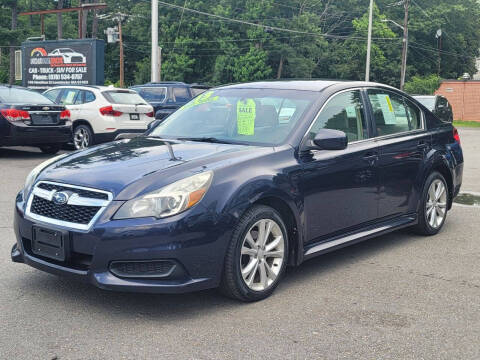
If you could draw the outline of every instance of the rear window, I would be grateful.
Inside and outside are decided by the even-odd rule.
[[[118,91],[113,90],[111,91],[106,91],[102,92],[107,101],[113,104],[145,104],[145,100],[141,96],[135,92],[131,91]]]
[[[2,88],[0,91],[0,103],[13,104],[52,104],[53,102],[42,94],[29,90],[17,88]]]
[[[151,102],[164,102],[166,97],[167,90],[166,87],[146,87],[144,88],[137,88],[135,89],[144,100]]]

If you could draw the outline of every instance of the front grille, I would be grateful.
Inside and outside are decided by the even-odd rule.
[[[81,63],[83,60],[84,59],[80,56],[72,56],[71,58],[71,62],[74,63]]]
[[[92,206],[66,205],[68,204],[59,205],[35,195],[33,195],[33,200],[30,208],[30,212],[35,214],[57,220],[80,224],[88,224],[101,208],[102,207]]]
[[[172,274],[176,266],[175,262],[168,260],[154,260],[150,261],[116,261],[111,263],[110,267],[110,271],[115,275],[119,277],[141,278],[144,277],[156,277],[158,278],[167,277]]]
[[[102,193],[83,189],[78,189],[78,188],[61,185],[49,183],[40,183],[36,186],[39,188],[50,191],[54,190],[57,191],[71,191],[77,193],[79,196],[89,198],[97,199],[108,200],[108,196],[106,193]]]

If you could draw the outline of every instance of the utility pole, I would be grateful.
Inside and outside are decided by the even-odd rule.
[[[151,44],[151,82],[159,82],[159,71],[158,64],[159,66],[158,58],[159,60],[158,37],[158,0],[152,0],[151,7],[151,28],[152,33]]]
[[[121,22],[122,20],[121,16],[119,16],[118,21],[118,26],[119,42],[120,62],[120,87],[123,88],[124,86],[124,60],[123,43],[122,30],[122,26]]]
[[[404,0],[404,6],[405,10],[403,30],[404,31],[403,38],[402,58],[401,67],[401,71],[400,90],[404,89],[406,73],[406,68],[408,52],[408,21],[409,1],[411,0]]]
[[[162,47],[159,46],[158,49],[159,54],[158,61],[159,72],[158,73],[158,80],[161,81],[161,77],[162,63]]]
[[[438,75],[440,75],[441,69],[441,56],[442,38],[442,30],[440,29],[438,29],[436,33],[437,44],[438,50],[438,67],[437,71]]]
[[[367,44],[367,48],[366,67],[365,80],[367,83],[370,79],[370,67],[371,47],[372,30],[373,14],[373,0],[370,0],[369,15],[368,37]]]

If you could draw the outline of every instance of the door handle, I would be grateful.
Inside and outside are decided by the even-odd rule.
[[[378,159],[378,153],[368,153],[363,156],[363,160],[369,163],[370,166],[373,166]]]
[[[428,143],[424,141],[420,141],[417,145],[417,147],[419,150],[423,150],[427,148],[428,147]]]

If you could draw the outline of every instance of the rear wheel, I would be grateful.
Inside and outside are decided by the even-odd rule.
[[[427,179],[424,186],[418,217],[419,217],[418,223],[415,228],[416,232],[423,235],[433,235],[439,232],[445,222],[448,209],[448,186],[443,176],[437,172],[433,172]]]
[[[46,145],[42,146],[39,147],[42,152],[46,154],[51,154],[51,155],[55,154],[60,150],[61,146],[60,144],[54,144],[50,145]]]
[[[254,206],[244,214],[235,229],[226,256],[221,287],[222,292],[228,296],[244,301],[257,301],[268,297],[275,289],[284,274],[287,261],[288,247],[287,231],[281,216],[272,208],[265,206]]]
[[[74,127],[73,134],[73,144],[76,150],[84,149],[88,147],[93,145],[93,134],[89,126],[85,125],[79,125]]]

